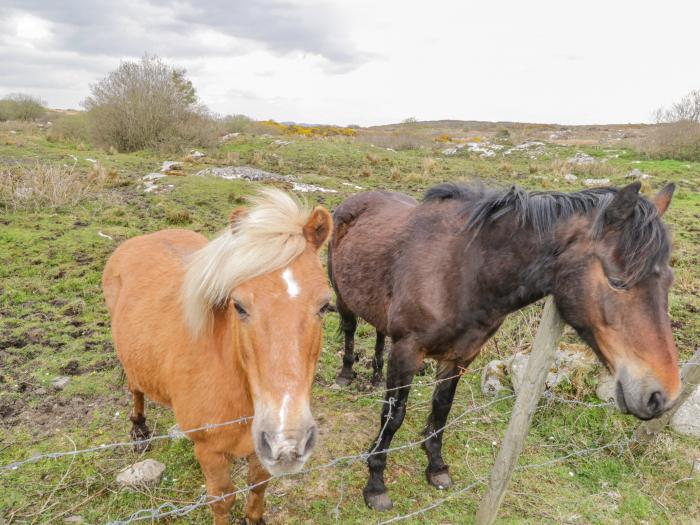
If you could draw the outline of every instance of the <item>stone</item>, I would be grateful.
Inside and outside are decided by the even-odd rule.
[[[637,168],[635,168],[629,172],[626,176],[628,178],[634,178],[640,180],[646,180],[651,178],[651,175],[648,174],[643,172]]]
[[[64,376],[60,376],[56,378],[51,383],[54,388],[58,390],[62,390],[67,386],[70,381],[70,377]]]
[[[310,192],[333,193],[337,193],[337,190],[332,189],[310,184],[307,184],[294,182],[292,190],[300,192]]]
[[[575,182],[579,179],[578,178],[576,175],[569,173],[565,175],[564,176],[564,180],[571,183]]]
[[[597,378],[596,395],[602,402],[615,402],[616,396],[616,387],[614,378],[606,369],[602,369]]]
[[[602,178],[598,179],[589,178],[584,180],[584,185],[588,186],[589,187],[595,187],[606,186],[610,184],[610,179],[606,178]]]
[[[696,387],[694,392],[688,398],[678,409],[673,416],[670,423],[672,428],[677,432],[686,435],[700,437],[700,388]]]
[[[596,162],[595,158],[583,152],[578,151],[573,157],[568,159],[568,162],[574,164],[591,164]]]
[[[484,395],[491,396],[495,396],[500,392],[509,389],[506,385],[506,363],[501,360],[493,360],[484,367],[481,377],[481,390]]]
[[[579,345],[562,343],[556,352],[554,362],[547,375],[545,382],[546,390],[552,390],[562,383],[570,383],[575,373],[588,373],[596,367],[596,357],[583,345]],[[519,352],[508,361],[506,366],[514,391],[518,392],[522,384],[529,359],[529,353]]]
[[[190,157],[195,158],[201,158],[206,156],[204,153],[197,150],[192,150],[190,153]]]
[[[155,180],[166,177],[166,175],[162,173],[157,172],[153,172],[144,176],[142,179],[147,181],[151,180]]]
[[[161,168],[161,172],[166,173],[170,171],[178,171],[182,169],[182,162],[174,161],[164,161]]]
[[[119,485],[125,488],[140,487],[144,486],[149,487],[157,486],[160,482],[166,467],[165,465],[152,459],[148,459],[141,462],[136,463],[123,470],[116,476],[116,480]]]
[[[228,133],[222,136],[220,140],[221,142],[225,142],[240,135],[240,133],[236,132],[234,133]]]

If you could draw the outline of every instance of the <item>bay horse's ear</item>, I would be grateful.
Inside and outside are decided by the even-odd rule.
[[[303,229],[303,233],[306,240],[317,250],[327,241],[332,229],[332,218],[330,213],[323,206],[317,206],[312,212],[308,220]]]
[[[658,211],[659,216],[663,216],[666,211],[671,203],[672,197],[676,187],[674,183],[668,183],[664,188],[660,190],[654,198],[653,201]]]
[[[233,228],[248,212],[247,208],[243,207],[238,207],[231,211],[229,218],[229,227]]]
[[[619,225],[629,218],[633,213],[639,197],[639,193],[641,186],[641,182],[637,181],[626,186],[619,190],[605,211],[605,223],[608,225]]]

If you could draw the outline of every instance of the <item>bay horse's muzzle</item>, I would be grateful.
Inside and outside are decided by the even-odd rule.
[[[616,391],[615,396],[618,407],[622,413],[629,413],[644,421],[658,417],[675,405],[675,398],[671,400],[654,378],[633,379],[624,367],[618,375],[616,383]]]
[[[255,437],[258,456],[265,468],[273,475],[290,474],[300,471],[310,456],[315,446],[317,439],[317,428],[314,423],[305,428],[297,430],[271,431],[262,431]]]

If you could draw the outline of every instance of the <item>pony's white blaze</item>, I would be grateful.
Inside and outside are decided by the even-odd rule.
[[[292,269],[288,268],[283,271],[282,277],[285,282],[287,286],[287,290],[290,297],[294,297],[298,296],[300,292],[300,288],[298,283],[295,279]]]
[[[288,411],[288,405],[290,400],[290,396],[287,392],[283,398],[280,409],[279,418],[279,426],[278,430],[280,433],[284,430],[286,422]]]

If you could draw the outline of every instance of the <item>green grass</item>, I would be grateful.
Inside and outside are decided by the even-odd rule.
[[[23,131],[13,135],[0,131],[0,165],[40,160],[75,164],[79,170],[90,170],[90,157],[117,173],[117,180],[77,207],[33,212],[0,210],[0,465],[38,454],[128,440],[130,399],[110,340],[109,321],[99,283],[106,258],[124,239],[163,228],[184,227],[210,235],[226,226],[228,213],[257,188],[256,184],[191,176],[204,167],[226,165],[236,152],[240,163],[299,178],[339,192],[307,195],[308,200],[332,208],[356,190],[352,185],[403,191],[418,197],[428,186],[446,180],[478,177],[487,183],[571,191],[582,187],[583,171],[575,185],[563,181],[560,164],[579,149],[606,161],[605,173],[615,185],[629,182],[625,175],[636,167],[652,176],[644,191],[651,192],[674,180],[680,188],[666,217],[673,232],[675,284],[670,299],[674,333],[682,358],[688,358],[700,339],[700,192],[700,163],[643,160],[624,147],[548,145],[536,160],[523,153],[484,159],[464,151],[450,158],[439,154],[445,145],[394,152],[348,138],[318,139],[293,138],[290,145],[275,144],[278,138],[241,136],[208,152],[202,162],[185,164],[186,177],[161,178],[157,185],[174,185],[170,192],[144,194],[140,177],[158,168],[163,160],[179,160],[153,152],[112,155],[87,147],[48,141],[42,133]],[[697,523],[700,519],[700,482],[690,479],[693,460],[700,459],[699,441],[667,431],[645,450],[632,452],[623,445],[638,422],[609,408],[542,402],[500,514],[499,523]],[[444,494],[429,488],[424,477],[425,455],[417,446],[390,455],[386,478],[396,509],[381,516],[365,508],[361,494],[366,477],[365,463],[358,461],[272,482],[267,494],[268,523],[371,523],[417,510],[488,475],[511,413],[513,398],[507,398],[481,411],[463,412],[489,402],[479,390],[479,372],[464,376],[450,417],[464,416],[446,432],[444,450],[457,486]],[[166,476],[159,488],[142,492],[118,491],[113,478],[119,470],[140,459],[130,447],[32,463],[14,471],[0,472],[0,517],[11,523],[60,523],[65,516],[80,515],[89,523],[102,523],[169,502],[184,506],[201,496],[203,480],[189,440],[157,442],[146,455],[167,464]],[[361,355],[356,383],[341,391],[330,388],[341,361],[336,315],[329,315],[314,391],[314,411],[322,430],[320,443],[309,466],[320,466],[336,457],[364,452],[378,428],[381,395],[369,387],[374,330],[362,323],[356,343]],[[495,357],[503,357],[530,340],[538,318],[537,305],[511,316],[472,367],[477,369]],[[408,523],[471,523],[484,485],[478,485]],[[417,378],[406,421],[393,442],[397,446],[420,439],[431,394],[430,375]],[[168,409],[148,404],[149,424],[156,434],[165,434],[175,420]],[[580,389],[563,390],[560,394],[595,403],[592,379]],[[209,523],[209,512],[201,509],[167,523]],[[74,374],[65,390],[55,391],[50,382],[67,371]],[[236,461],[231,475],[239,486],[245,485],[245,465]],[[608,446],[621,444],[555,462],[577,450]],[[242,516],[244,498],[238,498],[233,514]],[[425,170],[425,158],[435,159],[434,166]],[[548,462],[541,468],[525,467]]]

